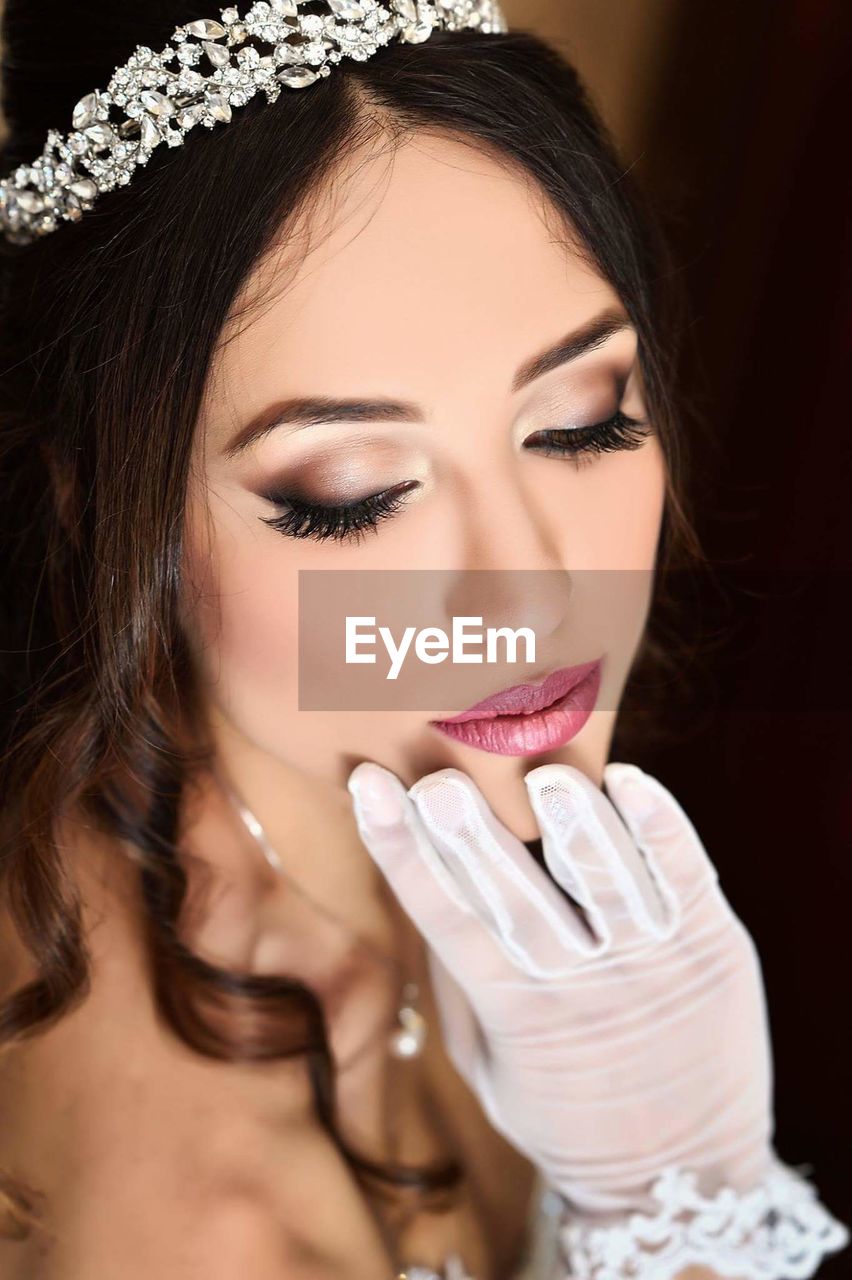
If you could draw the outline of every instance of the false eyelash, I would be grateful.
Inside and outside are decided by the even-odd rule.
[[[379,523],[393,515],[405,502],[405,493],[419,485],[418,481],[407,481],[383,492],[369,496],[352,503],[336,506],[325,506],[309,503],[295,497],[270,495],[269,500],[282,507],[282,513],[275,517],[260,517],[264,522],[285,535],[295,538],[311,538],[318,540],[360,541],[368,530],[377,532]]]
[[[294,538],[311,538],[318,541],[360,542],[368,531],[377,532],[380,522],[394,515],[405,503],[405,494],[420,484],[416,481],[407,481],[349,504],[326,506],[310,503],[290,495],[269,494],[268,500],[282,509],[280,516],[259,518],[284,535]],[[554,428],[535,432],[530,440],[540,436],[545,443],[533,446],[533,450],[545,456],[568,458],[578,467],[601,453],[638,449],[653,429],[647,422],[631,418],[619,410],[607,421],[579,428]]]
[[[647,421],[632,418],[618,410],[611,418],[601,423],[579,428],[556,428],[535,432],[531,438],[544,437],[544,444],[534,446],[534,451],[546,456],[571,457],[576,465],[580,465],[584,457],[589,461],[593,455],[624,450],[635,450],[641,446],[653,429]]]

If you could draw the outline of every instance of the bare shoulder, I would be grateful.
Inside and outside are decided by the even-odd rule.
[[[85,1000],[46,1031],[8,1047],[0,1056],[0,1168],[38,1195],[43,1224],[24,1239],[0,1238],[0,1280],[216,1280],[251,1274],[253,1280],[372,1280],[392,1271],[377,1232],[347,1167],[316,1119],[309,1077],[304,1062],[234,1063],[208,1059],[187,1046],[159,1017],[149,980],[142,913],[132,866],[94,838],[90,847],[75,850],[92,964],[91,986]]]

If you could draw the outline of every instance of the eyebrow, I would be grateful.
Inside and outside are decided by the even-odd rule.
[[[348,422],[424,422],[425,416],[423,407],[413,402],[384,399],[352,399],[325,397],[292,397],[267,406],[241,428],[224,449],[224,455],[230,460],[281,426],[291,424],[300,428],[327,423]],[[541,376],[599,347],[616,333],[632,326],[624,310],[612,307],[604,311],[576,330],[522,364],[516,372],[511,384],[511,393],[516,394]]]

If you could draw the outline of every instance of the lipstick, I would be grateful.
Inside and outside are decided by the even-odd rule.
[[[600,687],[601,658],[576,666],[559,668],[538,685],[521,684],[510,687],[477,703],[454,716],[428,722],[438,731],[467,745],[496,754],[519,756],[535,754],[554,749],[568,742],[578,733],[593,711]]]

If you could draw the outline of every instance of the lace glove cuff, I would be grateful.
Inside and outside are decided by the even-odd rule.
[[[747,1280],[796,1280],[813,1275],[825,1254],[845,1248],[851,1238],[848,1229],[819,1202],[817,1190],[801,1172],[776,1160],[759,1184],[744,1194],[726,1187],[707,1198],[696,1189],[697,1173],[674,1166],[665,1168],[649,1192],[660,1208],[649,1214],[636,1212],[605,1226],[579,1219],[565,1200],[560,1238],[570,1280],[671,1280],[689,1265],[701,1264],[721,1276]]]

